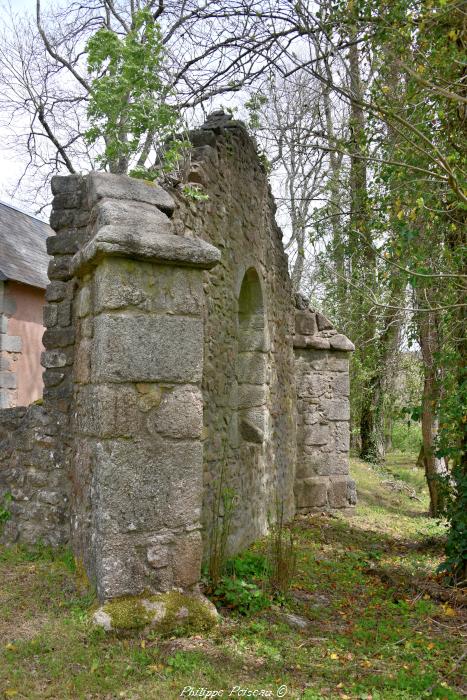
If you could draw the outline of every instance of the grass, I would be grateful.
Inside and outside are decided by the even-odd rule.
[[[93,598],[77,593],[72,560],[68,551],[53,552],[45,547],[0,547],[0,697],[23,699],[145,700],[178,698],[186,687],[224,692],[216,697],[247,697],[246,690],[263,692],[255,697],[277,697],[278,688],[287,686],[286,698],[374,700],[415,700],[422,697],[454,700],[463,697],[462,639],[467,629],[465,614],[454,606],[438,603],[411,583],[431,576],[442,555],[443,526],[426,517],[427,499],[422,473],[412,467],[416,457],[394,454],[383,470],[353,459],[352,470],[361,497],[355,514],[349,517],[320,515],[298,518],[292,526],[298,542],[298,563],[291,593],[284,606],[270,608],[250,617],[224,616],[222,624],[208,635],[189,639],[125,639],[112,637],[90,626],[88,614]],[[310,621],[307,630],[294,629],[285,620],[283,612],[295,613]],[[267,544],[259,542],[252,550],[261,552]],[[401,482],[409,487],[398,491]]]

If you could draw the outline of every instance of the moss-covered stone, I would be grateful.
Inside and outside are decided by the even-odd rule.
[[[81,558],[75,556],[74,560],[75,572],[75,580],[77,589],[80,594],[84,594],[92,590],[93,588],[88,576],[83,562]]]
[[[127,596],[111,600],[105,603],[95,612],[93,618],[95,623],[108,631],[125,632],[150,630],[159,632],[162,636],[181,635],[185,636],[207,631],[213,627],[218,621],[218,614],[211,602],[199,595],[182,593],[178,591],[171,591],[166,593],[156,594],[143,594],[139,596]]]

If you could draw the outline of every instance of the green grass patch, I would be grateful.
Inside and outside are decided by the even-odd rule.
[[[360,700],[416,700],[426,698],[457,700],[463,697],[462,633],[467,621],[463,611],[435,601],[412,586],[413,577],[430,577],[441,559],[445,528],[427,516],[428,502],[423,476],[414,467],[416,454],[393,453],[382,469],[353,459],[352,469],[359,493],[359,504],[352,516],[310,516],[297,518],[292,527],[297,543],[297,569],[289,596],[268,603],[268,607],[248,608],[243,615],[223,609],[223,623],[208,633],[189,638],[116,638],[89,624],[89,613],[95,603],[91,594],[81,595],[77,586],[74,562],[68,550],[55,551],[45,547],[0,547],[0,698],[47,698],[65,700],[142,700],[179,698],[185,687],[224,690],[223,697],[242,697],[242,690],[276,694],[279,687],[287,686],[286,698]],[[228,572],[233,579],[254,582],[261,589],[267,542],[258,542],[250,552],[229,562]],[[308,621],[307,629],[296,629],[283,614],[292,612]],[[389,482],[405,483],[408,489],[396,490]]]

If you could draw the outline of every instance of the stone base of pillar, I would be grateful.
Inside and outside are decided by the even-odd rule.
[[[297,513],[306,513],[338,509],[344,509],[354,507],[357,499],[355,482],[349,476],[335,477],[326,477],[315,476],[298,480],[295,482],[295,492]]]
[[[215,607],[209,600],[200,594],[187,594],[175,590],[166,593],[151,595],[127,596],[110,600],[103,605],[94,613],[93,620],[96,625],[102,627],[105,631],[120,634],[124,634],[137,632],[142,633],[154,631],[163,636],[172,636],[175,632],[184,636],[206,632],[218,623],[219,616]]]

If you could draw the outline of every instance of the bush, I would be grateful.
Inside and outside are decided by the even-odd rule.
[[[392,446],[393,450],[410,453],[418,453],[422,442],[421,427],[420,423],[409,420],[396,420],[393,426],[392,435]]]
[[[223,577],[214,591],[214,597],[227,607],[244,615],[252,614],[260,611],[270,605],[270,599],[258,585],[241,578],[227,577]]]

